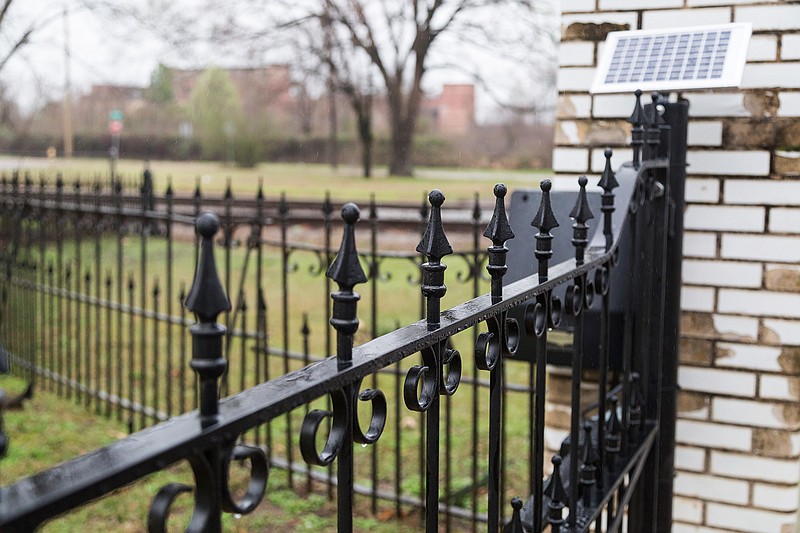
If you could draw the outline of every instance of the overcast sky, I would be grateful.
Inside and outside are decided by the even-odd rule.
[[[11,21],[3,27],[3,34],[0,38],[5,41],[33,21],[45,21],[45,26],[35,33],[30,43],[14,57],[0,75],[10,94],[27,110],[40,105],[48,99],[61,99],[65,82],[65,27],[69,35],[70,71],[74,94],[87,93],[92,84],[106,84],[144,86],[149,82],[150,74],[159,62],[172,66],[203,67],[204,57],[189,57],[172,49],[156,36],[134,26],[131,21],[110,19],[80,7],[81,0],[16,0]],[[471,81],[466,74],[453,70],[434,70],[429,72],[425,89],[436,93],[443,83],[454,83]],[[478,60],[486,66],[489,78],[509,79],[515,72],[492,71],[493,61],[487,57]],[[486,94],[479,92],[478,115],[491,113],[491,100]],[[519,86],[527,82],[522,78],[501,91],[522,90]],[[256,66],[243,64],[242,59],[234,59],[229,66]],[[166,0],[120,0],[138,2],[157,2]],[[67,18],[62,15],[64,5],[69,6]],[[213,63],[225,63],[224,58],[214,58]],[[557,4],[557,0],[545,0],[551,4]],[[255,60],[263,64],[269,59]]]

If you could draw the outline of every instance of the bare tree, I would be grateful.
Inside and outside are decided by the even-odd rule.
[[[2,0],[0,7],[0,34],[2,38],[0,42],[0,75],[9,61],[22,49],[29,44],[33,35],[42,28],[57,18],[61,16],[62,12],[61,8],[46,10],[44,14],[40,14],[31,21],[23,21],[19,24],[14,24],[19,20],[15,20],[13,6],[19,5],[23,3],[16,0]]]
[[[441,67],[456,67],[473,73],[476,79],[491,79],[493,86],[498,84],[498,76],[481,72],[481,65],[503,61],[518,69],[530,69],[551,59],[557,28],[551,23],[555,2],[551,0],[231,0],[227,2],[174,0],[153,2],[156,12],[143,17],[151,28],[161,28],[160,33],[182,49],[194,49],[226,56],[228,60],[235,55],[257,63],[271,56],[285,59],[297,42],[296,32],[319,33],[325,28],[341,51],[329,53],[324,62],[335,75],[339,91],[347,96],[357,115],[359,106],[365,110],[372,99],[364,92],[368,86],[349,76],[344,60],[360,62],[362,56],[370,65],[376,81],[376,90],[385,93],[391,138],[390,175],[411,175],[413,168],[412,143],[423,101],[423,85],[431,70]],[[359,131],[369,124],[369,112],[364,112]],[[82,0],[100,2],[109,0]]]
[[[524,31],[536,33],[539,27],[531,16],[539,13],[532,0],[410,0],[400,1],[378,0],[319,0],[321,9],[308,15],[328,19],[333,31],[344,34],[352,47],[363,51],[379,73],[386,91],[391,135],[391,151],[389,169],[391,175],[412,175],[412,144],[423,96],[423,84],[432,56],[443,48],[450,49],[439,56],[450,55],[459,60],[468,59],[458,56],[469,48],[478,49],[488,52],[502,42],[506,43],[509,36]],[[516,30],[503,34],[493,31],[499,20],[506,29],[516,25]]]

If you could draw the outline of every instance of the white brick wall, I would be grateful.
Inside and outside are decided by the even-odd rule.
[[[599,6],[600,10],[622,10],[645,9],[674,8],[683,6],[683,0],[599,0]]]
[[[690,174],[751,176],[768,176],[770,169],[770,153],[766,151],[741,151],[707,150],[703,151],[689,150],[687,156]]]
[[[590,66],[594,65],[594,44],[586,42],[565,42],[559,47],[558,58],[560,66]]]
[[[689,146],[720,146],[722,143],[722,130],[723,132],[722,122],[718,121],[693,121],[688,124],[687,141]]]
[[[773,61],[777,59],[778,41],[777,36],[771,35],[756,35],[751,38],[747,56],[747,61]]]
[[[682,307],[684,311],[684,333],[697,341],[681,343],[689,350],[707,351],[709,359],[681,365],[678,382],[683,392],[677,428],[675,533],[702,533],[753,532],[788,533],[796,531],[800,502],[800,429],[795,406],[800,399],[800,375],[794,350],[800,349],[800,291],[792,284],[800,271],[800,179],[785,170],[786,160],[775,158],[776,145],[797,138],[789,132],[800,112],[800,2],[781,0],[597,0],[597,14],[590,0],[562,0],[563,28],[574,22],[640,24],[643,28],[676,27],[735,21],[751,22],[754,28],[743,78],[743,90],[721,89],[683,93],[690,103],[688,174],[686,190]],[[593,59],[603,52],[604,42],[567,42],[560,60],[567,77],[559,83],[573,92],[559,100],[559,119],[627,119],[634,105],[631,95],[588,95],[584,89]],[[554,153],[557,171],[571,174],[603,171],[603,146],[588,146],[578,133],[578,125],[562,123],[562,145]],[[614,167],[630,157],[630,151],[615,148]],[[771,145],[769,128],[773,128],[775,146]]]
[[[562,11],[566,13],[567,12],[579,12],[594,11],[596,7],[596,0],[570,0],[562,5]]]
[[[781,486],[769,485],[761,483],[755,483],[753,487],[753,503],[759,507],[772,510],[790,512],[796,509],[797,505],[798,490],[800,490],[799,486]]]
[[[779,102],[780,106],[778,112],[778,117],[795,117],[800,116],[800,92],[787,92],[781,91],[779,94]]]
[[[767,403],[758,401],[723,398],[716,397],[712,400],[713,421],[761,428],[796,429],[796,424],[786,420],[782,413],[783,405]]]
[[[591,86],[593,80],[595,68],[573,67],[559,69],[557,87],[559,91],[587,91]]]
[[[781,58],[785,60],[796,60],[800,59],[800,34],[786,34],[782,36],[781,43],[782,43],[781,54]]]
[[[683,286],[681,293],[681,308],[686,311],[710,312],[714,310],[714,306],[715,294],[713,289],[707,288]]]
[[[553,152],[553,169],[558,172],[586,172],[588,163],[589,152],[585,149],[577,148],[556,148]]]
[[[722,235],[722,257],[732,259],[746,259],[766,261],[775,261],[795,263],[800,261],[800,237],[792,236],[746,235],[731,235]]]
[[[738,204],[771,205],[797,205],[797,200],[800,196],[800,180],[726,180],[724,187],[724,198],[727,203]],[[800,77],[800,69],[797,76]]]
[[[732,11],[731,8],[709,8],[705,9],[679,10],[651,11],[645,11],[643,15],[642,29],[651,29],[718,24],[727,23],[731,22]]]
[[[781,88],[800,88],[800,76],[796,75],[800,67],[800,63],[787,62],[783,63],[764,63],[746,64],[744,71],[741,86],[743,88],[768,88],[772,87]]]
[[[726,343],[717,343],[718,354],[715,364],[719,366],[744,369],[751,369],[772,372],[781,372],[782,368],[778,360],[781,354],[781,349],[776,347],[768,346],[762,346],[750,344]],[[754,321],[757,329],[757,320],[751,319],[744,319]]]
[[[800,29],[800,5],[782,5],[778,6],[766,6],[736,7],[734,22],[751,22],[754,31],[763,30],[796,30]]]
[[[717,237],[715,233],[692,232],[688,231],[684,233],[683,250],[684,256],[693,257],[715,257],[717,248]]]
[[[715,203],[719,202],[720,183],[718,179],[708,179],[688,178],[685,184],[685,198],[687,202],[698,203]]]
[[[699,368],[684,366],[679,369],[679,384],[683,390],[736,396],[751,397],[755,395],[756,389],[756,376],[750,373],[708,368]]]
[[[683,470],[687,470],[701,472],[705,470],[705,461],[706,453],[705,449],[683,446],[676,446],[675,459],[676,467]]]
[[[638,14],[635,12],[615,12],[611,13],[593,14],[591,13],[562,15],[561,19],[562,31],[571,24],[576,23],[591,23],[600,24],[606,22],[618,24],[629,24],[631,29],[637,29],[638,19]]]
[[[713,451],[711,455],[711,471],[717,474],[733,477],[739,479],[747,479],[769,481],[776,481],[789,484],[797,484],[800,480],[800,468],[797,461],[757,457],[750,455]]]
[[[558,107],[559,117],[568,118],[587,118],[591,116],[591,97],[587,95],[561,95],[559,98],[559,103]]]
[[[764,230],[765,209],[758,207],[707,206],[706,206],[690,204],[686,209],[684,217],[685,228],[689,230],[703,230],[760,232]]]
[[[760,392],[759,396],[765,399],[769,399],[789,401],[798,401],[798,396],[797,383],[793,383],[789,377],[784,376],[766,375],[762,375],[760,378],[759,388]]]
[[[731,335],[742,338],[756,340],[758,336],[759,323],[757,318],[727,315],[715,314],[712,317],[714,330],[722,336],[726,337]],[[717,344],[722,349],[728,349],[728,345]]]
[[[762,266],[758,263],[688,260],[683,261],[683,282],[698,285],[711,285],[733,287],[756,288],[760,287],[762,283]]]
[[[800,321],[796,321],[776,319],[764,319],[763,321],[764,327],[775,333],[778,337],[779,342],[786,345],[800,346]]]
[[[707,447],[712,447],[722,449],[743,451],[747,452],[751,450],[752,430],[748,428],[736,427],[724,424],[716,424],[686,420],[678,420],[676,427],[676,438],[678,443]]]
[[[739,504],[747,504],[749,496],[749,484],[745,482],[707,475],[699,475],[680,472],[675,476],[674,487],[675,494],[692,497],[698,497],[708,500]]]
[[[734,289],[719,289],[717,310],[721,312],[737,313],[745,315],[790,318],[800,318],[800,294],[760,291],[750,291]]]
[[[675,496],[673,499],[673,512],[675,516],[679,516],[684,521],[698,524],[702,523],[703,513],[703,501],[698,499]]]
[[[800,208],[788,208],[784,209],[778,208],[770,209],[770,215],[769,228],[770,232],[779,233],[800,233]]]
[[[792,525],[796,517],[790,514],[782,514],[738,506],[709,503],[706,508],[706,518],[709,525],[727,528],[737,531],[772,533],[781,533],[788,530],[783,527]]]

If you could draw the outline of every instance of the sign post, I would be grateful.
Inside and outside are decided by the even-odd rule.
[[[121,135],[123,128],[123,113],[119,110],[112,110],[109,114],[109,124],[108,129],[111,136],[111,146],[109,150],[111,179],[112,185],[116,178],[116,167],[119,156],[120,135]]]

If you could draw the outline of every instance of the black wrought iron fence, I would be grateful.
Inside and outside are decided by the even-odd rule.
[[[172,484],[160,491],[150,510],[150,530],[164,530],[171,502],[182,492],[195,491],[191,531],[219,531],[221,511],[246,514],[256,507],[266,491],[269,465],[287,467],[290,485],[322,480],[337,495],[339,531],[351,531],[354,494],[366,493],[374,513],[385,498],[397,509],[421,506],[427,532],[471,522],[471,528],[495,531],[504,523],[512,530],[622,530],[624,520],[631,531],[663,529],[670,519],[677,302],[672,298],[680,284],[666,264],[680,255],[685,105],[655,100],[645,114],[637,96],[633,122],[634,161],[612,172],[609,153],[600,186],[603,190],[602,215],[587,208],[584,177],[572,216],[575,259],[550,266],[557,216],[550,207],[550,181],[542,182],[542,204],[532,224],[539,230],[529,258],[537,263],[537,274],[503,287],[508,239],[514,238],[505,213],[505,186],[496,185],[493,215],[484,234],[492,243],[486,253],[471,249],[461,255],[471,290],[478,291],[485,257],[492,291],[440,312],[447,291],[443,258],[453,253],[443,225],[444,194],[433,190],[425,231],[414,255],[378,253],[377,208],[370,205],[368,253],[360,257],[356,251],[358,208],[348,203],[342,208],[343,236],[335,261],[331,252],[332,204],[323,204],[322,249],[289,244],[289,206],[283,197],[278,204],[279,283],[271,299],[265,279],[269,261],[265,199],[257,195],[253,216],[235,220],[232,195],[226,197],[221,218],[207,213],[196,217],[197,240],[182,242],[173,236],[195,219],[175,211],[173,194],[165,194],[165,212],[127,205],[119,188],[110,204],[85,198],[78,186],[67,200],[63,183],[53,189],[17,178],[4,184],[2,227],[5,266],[3,338],[21,375],[128,422],[132,429],[168,419],[92,454],[0,489],[0,525],[22,531],[177,461],[188,459],[195,476],[195,488]],[[545,483],[545,413],[548,334],[564,312],[572,315],[572,409],[570,433]],[[408,262],[411,276],[420,273],[425,320],[381,334],[377,288],[390,258]],[[321,296],[297,335],[291,332],[292,255],[308,248],[315,256],[309,275],[327,271],[324,306]],[[599,381],[594,404],[582,408],[583,315],[597,298],[600,306]],[[617,267],[630,269],[624,328],[611,330],[609,319],[610,272]],[[231,460],[250,460],[251,480],[245,499],[234,502],[226,483]],[[371,339],[353,348],[359,329],[357,285],[368,283]],[[610,337],[622,336],[621,368],[608,368]],[[214,264],[213,241],[221,226],[224,264],[221,282]],[[199,259],[188,295],[180,282],[191,274],[179,258]],[[314,316],[331,323],[337,335],[309,332]],[[521,335],[535,338],[533,354],[516,354]],[[183,303],[199,320],[190,329],[193,344],[191,358],[185,331],[189,323]],[[467,429],[468,453],[454,461],[458,439]],[[619,242],[630,239],[632,254],[618,265]],[[163,256],[165,267],[156,281],[150,259]],[[469,482],[458,488],[453,472],[470,470]],[[603,227],[590,236],[588,220],[602,216]],[[418,489],[408,489],[409,469],[418,471]],[[314,362],[313,343],[332,356]],[[370,420],[357,416],[361,403],[371,404]],[[524,305],[523,320],[509,318],[508,311]],[[552,293],[558,286],[568,287],[563,302]],[[280,301],[278,321],[268,303]],[[238,393],[219,401],[219,390]],[[480,226],[476,208],[470,227]],[[615,213],[615,188],[622,201]],[[194,406],[200,411],[171,416]],[[409,444],[407,433],[421,436]],[[192,203],[198,213],[203,198]],[[117,270],[101,275],[105,265]]]

